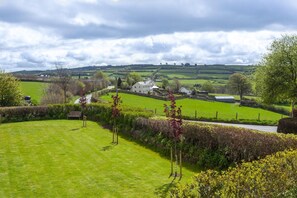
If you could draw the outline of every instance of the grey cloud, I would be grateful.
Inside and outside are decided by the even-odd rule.
[[[43,26],[51,29],[65,38],[84,38],[88,39],[97,38],[124,38],[139,37],[158,34],[166,34],[176,32],[199,31],[217,31],[248,30],[252,31],[272,27],[276,24],[281,25],[285,27],[296,28],[297,11],[295,6],[290,6],[289,0],[280,1],[274,0],[270,1],[264,0],[250,1],[246,0],[238,1],[233,0],[211,1],[191,0],[179,1],[165,0],[159,1],[155,0],[147,1],[122,1],[114,2],[105,0],[100,1],[96,4],[89,4],[76,2],[65,6],[58,5],[53,1],[43,1],[36,3],[29,1],[24,2],[19,0],[0,6],[0,20],[8,22],[24,24],[31,26]],[[102,18],[107,22],[104,24],[93,24],[85,26],[73,25],[68,22],[79,13],[88,13],[98,18]],[[116,22],[121,25],[115,25]]]
[[[78,53],[72,52],[68,52],[66,56],[67,57],[75,59],[79,61],[83,61],[88,59],[89,57],[90,56],[84,53]]]
[[[25,52],[21,53],[22,60],[23,59],[27,62],[34,64],[42,64],[44,61],[44,59],[40,57],[35,56],[28,52]]]
[[[173,46],[172,44],[158,42],[154,42],[153,39],[150,45],[145,42],[141,41],[136,42],[129,45],[130,50],[137,51],[135,52],[140,52],[152,54],[156,54],[162,52],[162,53],[166,53],[170,51]]]

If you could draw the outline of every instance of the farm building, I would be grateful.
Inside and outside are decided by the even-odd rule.
[[[223,102],[234,103],[235,101],[234,97],[232,96],[215,96],[215,100],[219,102]]]
[[[148,93],[153,91],[153,89],[158,89],[158,88],[153,81],[149,80],[148,81],[142,82],[143,81],[135,83],[132,87],[130,91],[133,92],[148,94]]]

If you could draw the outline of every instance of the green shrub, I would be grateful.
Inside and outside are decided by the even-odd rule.
[[[297,134],[297,118],[284,118],[280,120],[279,121],[277,129],[277,132],[282,133],[284,133],[289,134],[287,133]]]
[[[290,148],[297,148],[297,137],[290,135],[266,133],[257,132],[252,130],[240,128],[215,125],[189,123],[183,124],[183,131],[184,141],[182,146],[183,156],[184,160],[194,164],[198,164],[205,168],[215,168],[220,169],[225,168],[234,163],[239,163],[243,160],[250,161],[258,159],[274,153],[280,151]],[[138,136],[144,133],[152,139],[159,136],[163,139],[163,142],[168,142],[171,140],[169,134],[171,129],[166,120],[159,120],[140,118],[135,122],[135,129]],[[143,140],[142,141],[153,145],[158,148],[159,146],[166,153],[168,154],[170,148],[163,144],[158,143],[154,144],[152,140],[146,138],[147,141]]]
[[[233,168],[230,168],[226,171],[220,173],[214,170],[210,170],[197,174],[189,184],[181,185],[171,191],[171,196],[174,197],[290,197],[296,195],[297,175],[297,150],[293,151],[286,151],[277,153],[260,160],[251,162],[246,162]]]

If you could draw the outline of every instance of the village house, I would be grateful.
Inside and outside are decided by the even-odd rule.
[[[179,91],[179,92],[187,95],[191,95],[192,91],[189,90],[184,87],[181,87]]]
[[[143,81],[135,83],[132,87],[130,91],[133,92],[140,93],[149,94],[147,93],[152,93],[153,91],[153,89],[157,89],[158,88],[153,81],[149,80],[144,82]]]

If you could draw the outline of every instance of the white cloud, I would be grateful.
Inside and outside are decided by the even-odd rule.
[[[266,0],[249,0],[235,1],[225,0],[217,1],[195,0],[108,0],[64,0],[44,1],[22,0],[7,1],[0,0],[0,65],[7,70],[27,69],[40,67],[42,69],[52,68],[56,62],[62,62],[70,67],[89,65],[145,63],[175,62],[206,63],[230,63],[253,64],[258,62],[272,40],[284,34],[296,33],[297,6],[294,0],[286,0],[282,1],[272,0],[268,4]]]

